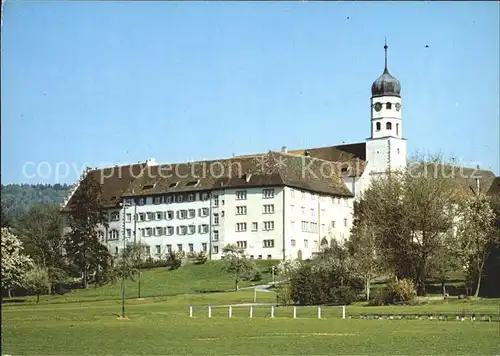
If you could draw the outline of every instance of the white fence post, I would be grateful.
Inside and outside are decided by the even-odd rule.
[[[250,306],[249,317],[252,318],[253,316],[253,306]]]
[[[322,307],[318,306],[318,319],[321,319],[321,308]]]
[[[189,308],[189,317],[193,317],[193,308],[191,305]]]
[[[274,318],[274,306],[271,306],[271,318]]]
[[[345,319],[345,313],[346,307],[344,306],[346,305],[342,306],[342,319]]]
[[[232,306],[229,306],[229,318],[233,317],[232,316]]]
[[[294,306],[293,309],[293,317],[295,320],[296,316],[296,306]]]
[[[211,306],[208,306],[208,317],[211,318],[212,316],[212,311]]]

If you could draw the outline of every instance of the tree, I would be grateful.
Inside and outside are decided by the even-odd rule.
[[[23,285],[28,291],[36,294],[37,298],[37,304],[39,301],[40,295],[46,292],[50,292],[51,286],[51,282],[48,269],[46,267],[35,264],[30,270],[28,270],[24,278]]]
[[[384,177],[374,180],[363,195],[362,200],[364,207],[361,211],[360,219],[365,221],[375,233],[386,263],[390,267],[397,278],[409,278],[416,284],[419,295],[423,295],[426,291],[425,282],[430,274],[430,263],[442,245],[444,236],[452,230],[457,212],[457,204],[463,196],[463,189],[453,175],[457,173],[455,167],[443,164],[439,157],[428,159],[424,158],[412,165],[412,168],[406,171],[389,173]]]
[[[489,246],[499,240],[497,229],[495,228],[496,216],[490,204],[490,198],[479,192],[476,195],[464,201],[458,225],[457,234],[460,242],[459,247],[460,254],[468,275],[469,281],[474,281],[476,286],[474,295],[476,298],[479,294],[483,272],[484,265],[489,253]]]
[[[66,272],[67,266],[66,260],[63,254],[63,249],[65,242],[65,238],[62,232],[62,221],[58,205],[35,205],[26,213],[21,216],[15,223],[14,230],[21,239],[24,245],[26,253],[33,259],[35,263],[47,269],[51,283],[56,283],[68,276]]]
[[[10,220],[5,211],[4,207],[2,205],[1,209],[1,213],[0,218],[1,228],[11,227],[10,226]]]
[[[223,254],[222,258],[223,264],[223,270],[233,275],[234,280],[235,284],[235,291],[239,291],[239,282],[244,278],[254,271],[255,267],[254,261],[250,260],[243,250],[239,248],[233,244],[227,244],[223,249]]]
[[[7,291],[10,298],[11,292],[13,288],[22,286],[25,274],[33,266],[33,261],[27,256],[23,254],[23,249],[22,242],[11,232],[9,228],[1,228],[1,284],[2,292]]]
[[[356,265],[355,269],[361,278],[363,279],[365,292],[366,300],[370,300],[370,292],[372,280],[381,274],[384,269],[380,251],[374,229],[370,228],[367,222],[360,219],[359,214],[355,214],[356,218],[355,218],[351,232],[351,238],[349,242],[349,248]],[[354,209],[356,210],[361,208],[359,204],[355,203]]]
[[[83,276],[83,284],[86,289],[88,285],[88,276],[91,271],[96,272],[100,269],[104,268],[108,268],[112,260],[110,253],[107,249],[99,240],[96,228],[100,225],[107,227],[108,224],[105,212],[101,207],[102,193],[101,186],[97,180],[91,175],[87,175],[73,195],[72,202],[68,216],[68,224],[70,231],[67,236],[65,248],[68,255],[79,268]]]
[[[113,270],[113,280],[122,279],[122,278],[127,279],[135,280],[135,277],[140,274],[140,266],[144,260],[144,256],[145,244],[139,243],[135,243],[131,244],[128,244],[125,249],[121,251],[119,258],[115,262]]]

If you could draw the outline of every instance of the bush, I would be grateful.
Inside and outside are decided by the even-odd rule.
[[[163,260],[159,259],[155,260],[150,257],[138,266],[139,269],[146,269],[164,267],[168,267],[168,264],[166,260]]]
[[[194,259],[194,263],[198,265],[200,265],[206,263],[208,258],[205,252],[201,251],[199,253],[195,254]]]
[[[386,288],[380,288],[375,294],[374,292],[373,298],[370,299],[368,303],[371,306],[382,306],[387,304],[389,300],[389,297]]]
[[[179,268],[183,265],[183,260],[185,256],[182,252],[183,251],[178,252],[170,251],[167,255],[166,265],[170,270],[174,270]]]
[[[388,302],[393,304],[398,303],[409,304],[413,303],[416,299],[417,294],[415,284],[409,279],[402,279],[398,280],[394,279],[395,280],[390,281],[387,287],[387,292]]]

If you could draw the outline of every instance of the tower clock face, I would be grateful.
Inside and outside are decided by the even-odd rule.
[[[374,107],[377,112],[379,112],[381,110],[382,106],[383,105],[379,102],[376,102],[378,103],[375,103]]]
[[[396,103],[396,105],[395,106],[397,111],[400,111],[401,107],[401,104],[400,103]]]

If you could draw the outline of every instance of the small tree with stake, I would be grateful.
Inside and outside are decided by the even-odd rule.
[[[223,254],[222,258],[223,264],[223,270],[233,275],[235,286],[235,291],[239,291],[239,282],[246,277],[253,271],[255,270],[255,263],[247,257],[243,249],[239,248],[233,244],[228,244],[223,249]]]
[[[51,283],[48,269],[43,266],[36,265],[26,273],[23,284],[26,289],[31,292],[36,294],[37,298],[37,303],[39,303],[40,295],[46,293]]]

